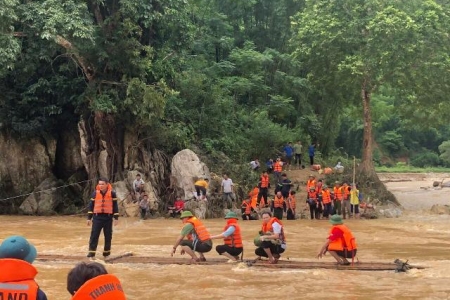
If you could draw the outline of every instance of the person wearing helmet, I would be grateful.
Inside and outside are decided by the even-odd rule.
[[[211,239],[215,239],[224,238],[224,245],[220,245],[216,246],[216,250],[219,255],[223,255],[230,259],[231,262],[235,262],[239,261],[239,256],[243,251],[243,245],[240,226],[238,224],[238,216],[234,211],[230,211],[226,214],[225,218],[227,221],[226,225],[223,230],[225,230],[220,234],[211,236]]]
[[[182,247],[180,254],[182,255],[186,253],[191,256],[191,262],[193,263],[207,260],[204,256],[204,253],[211,251],[212,247],[212,243],[210,235],[208,231],[201,221],[197,218],[189,211],[184,211],[180,217],[184,225],[179,236],[176,241],[171,252],[171,256],[174,255],[178,246]],[[199,252],[199,257],[194,253]],[[186,237],[188,239],[183,239]]]

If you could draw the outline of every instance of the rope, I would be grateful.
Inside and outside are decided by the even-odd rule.
[[[21,194],[16,196],[9,197],[1,199],[0,198],[0,202],[5,202],[10,200],[27,196],[34,194],[42,193],[45,192],[50,191],[54,191],[58,189],[68,187],[77,184],[89,182],[93,181],[95,179],[89,179],[91,180],[86,180],[73,183],[59,186],[39,191],[34,191],[30,193]]]

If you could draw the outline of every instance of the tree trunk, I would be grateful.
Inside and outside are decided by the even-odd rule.
[[[373,162],[373,137],[372,130],[371,109],[370,105],[371,97],[371,93],[368,89],[367,84],[367,80],[364,80],[361,91],[361,96],[363,104],[363,112],[364,128],[363,135],[362,156],[362,160],[357,170],[359,185],[365,192],[365,194],[381,202],[381,203],[392,202],[398,205],[400,205],[395,197],[385,186],[380,180],[377,174],[376,174]]]

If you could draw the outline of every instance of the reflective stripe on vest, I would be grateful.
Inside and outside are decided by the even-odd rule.
[[[96,190],[96,195],[94,199],[94,213],[100,213],[113,214],[113,204],[112,191],[110,185],[108,185],[108,188],[104,196],[100,191],[101,190]]]
[[[202,223],[200,220],[195,217],[192,217],[190,218],[186,221],[194,226],[195,236],[202,242],[207,241],[205,240],[210,240],[210,235],[206,228]],[[191,240],[194,240],[195,238],[191,234],[187,237]]]
[[[344,197],[342,190],[342,189],[340,186],[339,188],[335,187],[334,188],[335,199],[341,201],[343,200],[343,195]]]
[[[343,238],[340,238],[330,242],[328,246],[328,250],[331,251],[341,251],[345,250],[350,251],[354,249],[357,249],[356,241],[353,235],[349,229],[348,228],[348,227],[342,224],[343,225],[334,225],[330,230],[330,235],[332,234],[333,228],[337,227],[338,228],[343,232]]]
[[[4,258],[6,259],[0,259],[0,299],[18,299],[16,300],[28,299],[32,300],[37,299],[38,286],[34,279],[37,273],[36,268],[24,260]]]
[[[315,191],[313,192],[309,191],[308,194],[308,199],[313,199],[316,203],[317,201],[318,196],[317,198],[317,192]]]
[[[117,300],[126,300],[126,297],[123,291],[122,285],[117,277],[111,274],[104,274],[91,279],[85,282],[75,294],[72,298],[72,300],[108,300],[112,299]]]
[[[283,207],[284,199],[283,197],[277,198],[279,197],[275,196],[274,201],[274,208],[281,208]]]
[[[277,162],[275,162],[274,165],[274,172],[280,172],[282,171],[282,167],[281,163]]]
[[[234,226],[235,230],[233,234],[223,239],[225,244],[231,247],[242,248],[243,246],[241,232],[239,225],[237,224],[237,220],[233,219],[229,219],[227,224],[224,229],[225,232],[230,226]]]
[[[331,202],[331,194],[329,190],[327,189],[328,190],[323,190],[322,193],[322,200],[324,204],[332,203]]]
[[[309,191],[310,187],[312,187],[316,188],[316,181],[314,180],[308,180],[306,185],[307,187],[307,191]]]
[[[269,176],[261,176],[261,188],[267,188],[269,185]]]

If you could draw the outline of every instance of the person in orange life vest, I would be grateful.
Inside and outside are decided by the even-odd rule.
[[[350,195],[351,187],[345,182],[344,182],[341,189],[343,194],[342,208],[343,218],[346,219],[347,213],[349,217],[351,214],[350,199]]]
[[[333,215],[330,219],[329,222],[333,225],[329,233],[329,235],[326,241],[321,248],[317,255],[318,258],[322,258],[323,255],[328,251],[336,260],[338,264],[348,265],[351,263],[347,260],[352,258],[352,263],[357,252],[357,248],[356,241],[352,233],[348,227],[344,225],[341,216],[337,215]]]
[[[286,202],[287,216],[287,220],[295,220],[296,212],[296,200],[295,196],[296,192],[294,191],[290,191],[289,197],[287,198],[285,202]]]
[[[252,208],[256,209],[258,205],[257,196],[258,198],[259,190],[260,190],[258,186],[255,186],[248,194]]]
[[[258,182],[259,192],[257,198],[257,203],[260,208],[263,207],[268,204],[268,190],[270,187],[270,179],[267,171],[264,171],[261,176],[259,183]],[[266,205],[261,205],[261,199],[264,198],[264,204]]]
[[[196,189],[197,198],[201,198],[199,197],[201,196],[203,200],[206,196],[207,189],[208,187],[209,179],[198,178],[200,179],[194,183],[195,191]]]
[[[223,238],[225,244],[216,246],[216,250],[219,255],[223,255],[230,259],[231,261],[235,262],[239,261],[239,256],[243,251],[243,245],[240,227],[237,222],[238,220],[238,216],[235,212],[229,211],[224,218],[228,221],[224,229],[224,232],[218,235],[211,236],[211,239],[216,239]]]
[[[276,217],[272,217],[271,213],[266,212],[262,214],[263,225],[260,233],[258,248],[255,250],[255,254],[259,257],[265,257],[269,258],[269,263],[273,264],[277,263],[280,256],[286,249],[286,242],[283,225]]]
[[[108,273],[104,266],[102,264],[95,262],[85,263],[87,262],[81,262],[75,266],[72,270],[69,271],[67,278],[67,291],[73,296],[71,300],[83,300],[87,299],[104,300],[125,300],[126,298],[123,290],[122,285],[117,277]]]
[[[276,181],[276,183],[279,183],[281,179],[282,168],[283,166],[283,162],[282,162],[280,157],[278,157],[275,162],[273,166],[273,171]]]
[[[283,216],[283,212],[284,214],[286,211],[286,203],[282,194],[281,191],[278,191],[273,200],[271,203],[271,210],[273,213],[274,217],[279,218],[277,219],[282,220]]]
[[[319,219],[320,219],[320,215],[319,206],[320,204],[318,200],[318,196],[314,186],[311,186],[309,191],[307,195],[307,198],[306,203],[308,204],[310,211],[310,219],[313,220],[314,218]]]
[[[38,272],[32,264],[37,255],[36,248],[31,244],[22,236],[10,236],[5,239],[0,246],[0,299],[14,299],[47,300],[45,293],[41,290],[35,281],[35,277]]]
[[[211,251],[212,247],[212,243],[210,235],[208,231],[201,221],[194,216],[191,211],[184,211],[180,217],[184,225],[179,236],[176,241],[171,252],[171,256],[175,255],[176,250],[179,245],[181,246],[181,250],[180,254],[182,255],[186,253],[191,256],[191,262],[207,261],[205,257],[204,258],[204,253]],[[195,252],[199,252],[199,257],[196,256]],[[183,238],[187,237],[187,239]]]
[[[311,174],[310,173],[309,178],[306,184],[306,192],[309,192],[311,187],[317,188],[316,187],[316,183],[315,176]]]
[[[89,251],[87,257],[95,257],[96,251],[98,244],[99,236],[102,230],[104,235],[104,247],[103,256],[109,256],[111,250],[112,232],[112,228],[118,224],[119,213],[116,193],[112,190],[112,186],[106,178],[99,178],[97,188],[93,193],[89,204],[87,220],[87,225],[90,226],[92,220],[92,226],[89,244]]]
[[[330,191],[327,185],[323,185],[321,194],[322,194],[323,213],[323,217],[326,218],[328,218],[332,213],[333,208],[332,201],[332,196]]]
[[[250,199],[245,199],[242,203],[241,207],[242,215],[242,220],[257,220],[252,216],[252,212],[254,212],[255,211],[253,207],[252,208]]]
[[[342,202],[344,198],[343,188],[342,187],[339,181],[336,181],[333,189],[334,193],[334,213],[340,215],[342,214]]]

